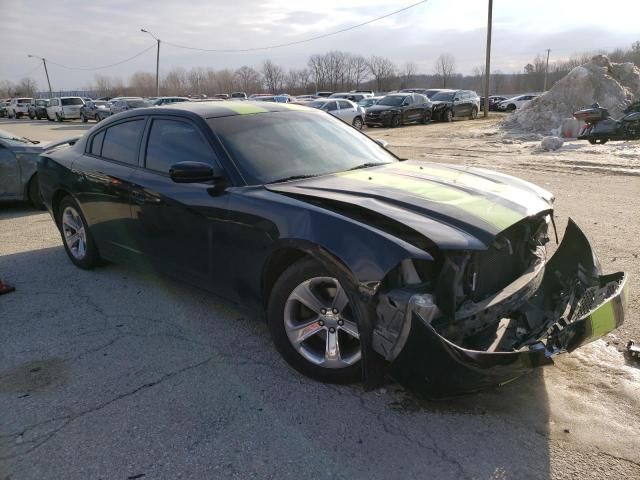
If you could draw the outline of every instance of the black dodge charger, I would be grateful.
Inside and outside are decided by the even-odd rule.
[[[608,333],[623,322],[625,307],[625,273],[604,275],[586,237],[571,220],[556,253],[548,259],[547,247],[554,230],[552,194],[525,181],[485,169],[401,160],[362,133],[325,113],[297,105],[244,102],[202,102],[133,110],[107,118],[75,142],[53,148],[41,156],[38,168],[42,197],[60,231],[69,259],[80,268],[93,268],[105,259],[172,276],[265,314],[274,343],[287,362],[302,373],[322,381],[347,382],[362,378],[372,387],[388,373],[410,388],[434,395],[467,392],[513,380],[534,367],[553,363],[552,358]]]

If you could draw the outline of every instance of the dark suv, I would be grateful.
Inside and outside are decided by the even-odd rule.
[[[381,98],[378,103],[367,108],[365,119],[366,126],[374,126],[397,127],[407,123],[417,122],[426,123],[430,121],[432,114],[432,104],[426,96],[412,93],[396,93]]]
[[[441,90],[430,98],[433,104],[433,119],[436,120],[451,122],[455,118],[467,117],[471,119],[476,119],[480,108],[480,99],[476,92],[467,90]]]
[[[38,119],[38,120],[47,118],[47,114],[46,109],[49,103],[49,99],[34,99],[33,103],[28,107],[28,115],[31,120]]]

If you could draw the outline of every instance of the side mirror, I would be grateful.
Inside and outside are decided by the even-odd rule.
[[[216,172],[211,165],[201,162],[184,161],[175,164],[170,167],[169,174],[172,180],[177,183],[204,183],[222,177],[221,172]]]
[[[455,102],[460,101],[460,98],[458,97],[454,97],[453,101]]]
[[[386,149],[389,144],[387,141],[380,139],[374,139],[374,141],[380,145],[382,147]]]

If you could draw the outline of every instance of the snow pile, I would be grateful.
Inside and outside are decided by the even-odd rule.
[[[554,151],[559,149],[563,146],[564,140],[556,136],[547,136],[542,139],[540,146],[541,149],[547,151]]]
[[[506,127],[546,133],[560,126],[563,119],[572,117],[574,111],[587,107],[595,102],[608,109],[613,118],[620,117],[624,108],[631,102],[640,98],[640,69],[631,63],[614,64],[604,55],[597,55],[589,62],[572,70],[548,91],[525,105],[510,116],[504,123]]]

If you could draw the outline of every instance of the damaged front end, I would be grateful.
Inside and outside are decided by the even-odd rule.
[[[393,376],[410,389],[432,396],[454,395],[506,383],[536,367],[552,364],[554,355],[571,351],[608,333],[623,323],[626,305],[624,272],[604,275],[585,235],[570,218],[563,240],[550,260],[546,260],[546,227],[551,218],[547,216],[517,226],[498,238],[487,252],[451,252],[442,259],[435,276],[408,260],[399,267],[399,281],[384,286],[379,293],[371,341],[371,348],[390,362]]]

